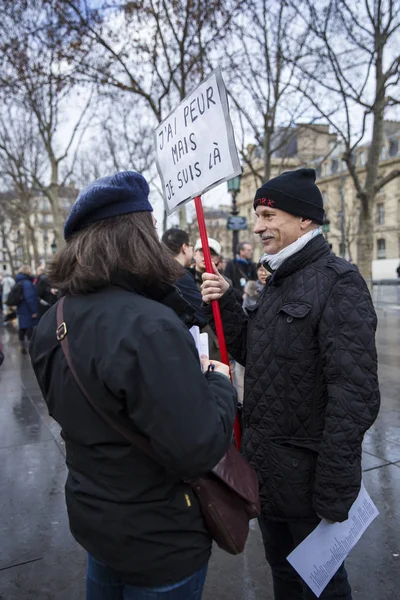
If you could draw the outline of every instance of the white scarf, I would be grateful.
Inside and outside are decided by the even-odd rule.
[[[283,263],[286,260],[291,256],[298,252],[316,236],[322,234],[321,228],[317,228],[310,231],[299,238],[294,242],[275,254],[270,254],[266,253],[261,257],[260,262],[267,263],[268,267],[273,271],[276,271]]]

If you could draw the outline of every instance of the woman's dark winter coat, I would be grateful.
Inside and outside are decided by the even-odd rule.
[[[31,316],[34,314],[38,315],[38,303],[36,289],[33,283],[33,278],[30,276],[19,272],[16,276],[16,283],[21,282],[23,287],[24,300],[17,308],[18,323],[20,329],[27,329],[35,327],[37,323],[37,317]]]
[[[98,560],[122,573],[125,581],[137,586],[156,586],[176,582],[194,573],[208,561],[211,550],[211,540],[204,523],[196,497],[185,480],[207,472],[221,459],[230,444],[236,408],[236,393],[229,380],[219,373],[202,374],[193,338],[178,316],[186,311],[186,303],[172,286],[166,286],[161,294],[150,298],[136,290],[134,280],[122,276],[111,285],[91,294],[65,298],[64,313],[72,361],[80,378],[92,397],[112,419],[148,437],[157,456],[157,461],[133,446],[101,419],[85,399],[72,376],[56,336],[56,305],[49,309],[36,328],[30,348],[33,367],[50,413],[61,426],[66,446],[66,458],[69,474],[65,490],[71,531],[77,541]]]

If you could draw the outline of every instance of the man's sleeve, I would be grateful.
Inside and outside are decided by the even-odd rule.
[[[244,291],[241,286],[237,287],[238,281],[236,269],[234,261],[230,260],[227,264],[225,269],[223,275],[230,283],[231,289],[233,290],[234,296],[236,300],[239,304],[242,304]]]
[[[352,270],[339,277],[325,306],[319,326],[319,342],[323,369],[328,391],[328,402],[325,413],[325,423],[320,451],[317,462],[314,496],[314,507],[317,513],[326,518],[335,521],[347,520],[349,510],[358,495],[361,483],[361,447],[364,434],[373,423],[377,416],[380,404],[380,397],[377,373],[377,356],[375,342],[375,334],[377,321],[370,295],[364,280],[358,272]]]
[[[148,437],[156,454],[167,470],[183,478],[191,478],[210,471],[219,461],[227,450],[232,439],[233,424],[237,406],[237,395],[228,378],[218,373],[202,374],[198,354],[191,335],[181,323],[173,323],[156,329],[151,326],[145,328],[139,350],[133,354],[123,376],[114,375],[114,386],[124,388],[129,417],[141,433]],[[123,363],[119,359],[120,371]]]
[[[234,290],[230,287],[220,300],[221,313],[225,338],[229,354],[241,365],[245,365],[247,350],[247,328],[248,318],[241,305],[236,300]],[[215,324],[211,305],[204,305],[204,313],[208,318],[211,326],[215,332]]]
[[[190,274],[191,273],[186,273],[184,277],[180,278],[176,283],[176,287],[178,288],[182,295],[185,300],[191,304],[195,311],[195,317],[197,324],[200,328],[205,326],[208,321],[203,312],[202,305],[202,298],[200,290],[198,288],[194,279]]]

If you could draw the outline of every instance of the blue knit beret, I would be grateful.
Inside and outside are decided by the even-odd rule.
[[[64,227],[64,236],[66,240],[74,233],[91,223],[112,217],[137,212],[154,211],[148,199],[149,193],[148,183],[142,175],[133,171],[126,171],[110,176],[97,179],[81,191],[66,220]]]

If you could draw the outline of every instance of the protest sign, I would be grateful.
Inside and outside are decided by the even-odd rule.
[[[230,118],[226,92],[220,69],[217,69],[190,94],[179,105],[155,130],[157,166],[162,181],[163,193],[167,214],[171,214],[178,206],[209,190],[219,184],[241,173],[241,167],[234,139],[233,130]]]

